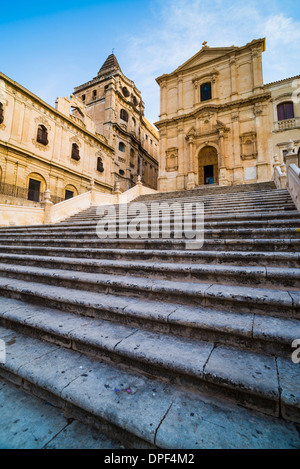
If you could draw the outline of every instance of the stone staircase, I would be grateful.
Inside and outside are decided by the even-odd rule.
[[[152,202],[205,202],[205,241],[201,250],[186,250],[185,239],[174,238],[173,225],[168,239],[148,238],[149,219],[141,219],[141,239],[120,238],[131,218],[118,220],[118,236],[100,240],[95,232],[98,223],[97,206],[84,211],[57,225],[2,228],[0,234],[0,337],[6,343],[6,363],[0,366],[0,376],[63,409],[66,415],[75,417],[134,448],[194,449],[209,448],[300,448],[300,365],[292,361],[293,341],[300,338],[300,229],[300,215],[286,190],[277,190],[272,183],[238,187],[199,189],[191,191],[143,196],[133,202],[142,202],[150,212]],[[156,236],[162,233],[160,219],[153,219]],[[125,207],[115,206],[117,213]]]

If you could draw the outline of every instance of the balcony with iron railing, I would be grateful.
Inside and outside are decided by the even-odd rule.
[[[299,129],[300,127],[300,118],[298,117],[293,117],[295,118],[286,119],[275,122],[274,123],[274,131],[276,132],[287,131],[285,130]]]

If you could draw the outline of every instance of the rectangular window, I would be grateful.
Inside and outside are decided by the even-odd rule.
[[[40,194],[40,181],[35,180],[33,179],[29,179],[28,198],[28,200],[39,202]]]
[[[201,97],[201,101],[206,101],[211,99],[212,97],[211,87],[211,83],[205,83],[201,85],[200,90]]]
[[[66,200],[70,199],[74,197],[74,192],[69,190],[65,190],[65,200]]]
[[[294,111],[293,102],[284,102],[286,103],[282,103],[277,106],[278,121],[280,121],[294,118]]]

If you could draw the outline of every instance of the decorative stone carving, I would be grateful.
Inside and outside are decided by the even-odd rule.
[[[177,171],[178,169],[178,148],[171,148],[166,151],[166,170],[169,171]]]
[[[246,133],[245,133],[240,136],[241,154],[241,159],[244,160],[256,159],[257,157],[257,152],[256,133],[254,132],[248,132]]]

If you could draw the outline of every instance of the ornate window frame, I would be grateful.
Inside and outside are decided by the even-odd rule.
[[[203,104],[208,103],[217,98],[217,84],[219,73],[217,70],[213,70],[213,71],[200,76],[193,79],[194,91],[195,89],[194,97],[194,101],[196,105],[199,104]],[[209,100],[201,101],[201,86],[205,84],[206,83],[211,83],[211,97]]]

